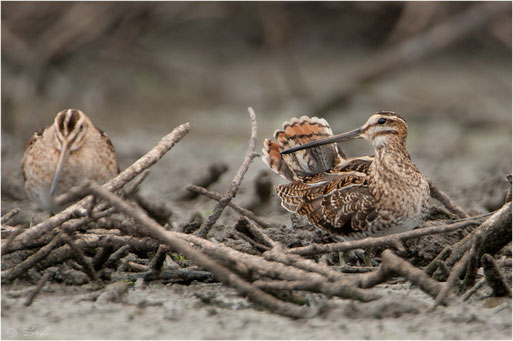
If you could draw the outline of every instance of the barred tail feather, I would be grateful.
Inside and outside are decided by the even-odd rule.
[[[274,171],[281,176],[290,181],[294,181],[304,176],[313,175],[325,171],[334,167],[344,161],[345,155],[341,152],[336,144],[331,144],[299,151],[291,154],[281,155],[280,152],[298,145],[302,145],[309,142],[318,140],[333,135],[332,131],[326,120],[315,117],[310,118],[306,116],[298,118],[293,117],[290,122],[284,122],[282,129],[275,131],[273,140],[266,139],[264,143],[263,154],[263,161]]]

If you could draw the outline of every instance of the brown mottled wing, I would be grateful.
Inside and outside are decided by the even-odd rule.
[[[44,129],[42,128],[41,128],[33,134],[27,143],[24,150],[25,153],[21,163],[21,166],[22,174],[24,182],[26,182],[27,176],[26,178],[25,169],[26,161],[27,157],[27,153],[28,153],[32,145],[42,137]]]
[[[108,159],[113,163],[112,166],[116,170],[115,174],[119,174],[120,170],[119,165],[115,156],[115,149],[113,144],[108,135],[101,129],[95,126],[95,127],[98,131],[100,133],[101,137],[106,143],[108,148],[108,153],[113,156],[112,157]]]
[[[289,210],[307,217],[311,223],[336,235],[346,236],[363,231],[367,228],[369,222],[373,220],[375,215],[374,209],[375,201],[367,188],[367,172],[372,158],[357,158],[335,169],[308,177],[284,186],[277,186],[277,191],[282,201],[282,205]]]

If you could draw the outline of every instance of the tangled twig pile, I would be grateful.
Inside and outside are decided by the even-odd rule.
[[[511,295],[511,285],[493,256],[511,241],[511,201],[491,215],[470,217],[431,182],[432,191],[448,210],[461,218],[461,220],[388,236],[338,243],[287,248],[269,237],[265,230],[274,227],[250,211],[232,202],[251,162],[255,156],[257,123],[254,112],[250,107],[251,135],[245,159],[225,194],[214,193],[200,186],[188,185],[187,190],[218,201],[212,213],[195,234],[173,231],[159,224],[135,203],[131,203],[126,197],[146,176],[148,169],[188,133],[190,127],[188,123],[179,126],[166,136],[148,153],[102,187],[91,181],[66,194],[67,197],[84,197],[80,201],[41,223],[24,230],[15,227],[3,226],[2,241],[2,283],[11,282],[34,269],[45,272],[27,299],[26,305],[30,304],[46,281],[59,272],[69,282],[79,284],[90,281],[99,284],[121,278],[132,280],[139,278],[147,280],[162,279],[187,282],[216,280],[233,288],[253,302],[276,313],[296,318],[314,316],[320,312],[319,307],[310,307],[294,302],[285,294],[295,291],[309,292],[363,301],[377,300],[381,295],[369,289],[393,276],[402,276],[434,298],[432,309],[439,305],[448,303],[451,291],[463,275],[458,292],[465,300],[487,281],[495,295]],[[404,251],[403,240],[454,231],[465,227],[473,227],[473,231],[458,243],[444,250],[424,269],[419,269],[395,254],[391,250]],[[361,274],[347,274],[305,257],[319,254],[350,250],[365,247],[383,247],[380,266],[372,272]],[[242,216],[236,227],[239,236],[253,247],[251,254],[206,238],[227,205]],[[183,261],[182,268],[178,264],[171,270],[163,270],[164,261],[168,253]],[[14,210],[2,216],[2,225],[6,224],[20,210]],[[482,265],[485,276],[476,284],[477,272]],[[71,260],[75,269],[61,266]],[[138,258],[136,254],[152,255],[145,260]],[[128,189],[127,185],[132,179],[137,184]],[[125,190],[123,195],[116,195],[121,189]],[[63,202],[69,198],[57,198]]]

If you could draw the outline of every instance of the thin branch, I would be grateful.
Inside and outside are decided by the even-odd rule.
[[[6,224],[9,220],[21,211],[21,209],[19,208],[14,208],[8,212],[1,217],[1,225],[2,225]]]
[[[448,210],[456,215],[461,218],[466,218],[470,217],[460,206],[445,193],[441,190],[429,179],[428,180],[431,196],[436,199],[440,201]]]
[[[467,300],[478,290],[486,283],[486,278],[483,278],[477,283],[463,295],[462,300],[465,301]]]
[[[382,262],[376,271],[372,273],[362,274],[357,277],[357,282],[361,288],[369,288],[385,281],[393,275],[398,275],[404,277],[417,286],[432,297],[436,297],[439,293],[441,291],[442,285],[428,276],[424,271],[416,268],[408,262],[397,256],[391,251],[387,249],[381,253]]]
[[[50,278],[51,274],[50,272],[46,272],[38,282],[36,286],[33,291],[32,290],[24,303],[24,306],[30,306],[32,303],[34,299],[40,291],[49,278]]]
[[[433,274],[439,266],[440,262],[444,261],[451,254],[452,250],[450,247],[446,247],[424,268],[425,273],[429,275],[430,276],[434,275]]]
[[[116,268],[117,266],[116,267],[117,262],[128,254],[130,250],[131,246],[127,244],[121,247],[111,255],[105,263],[104,266],[105,268],[110,267]]]
[[[256,116],[251,106],[248,110],[251,122],[251,135],[248,144],[248,148],[243,162],[231,183],[223,199],[217,203],[212,213],[208,218],[204,225],[196,232],[196,235],[205,238],[212,227],[217,221],[226,206],[230,203],[231,199],[235,196],[239,188],[241,182],[252,160],[258,155],[255,151],[256,147],[257,131],[257,127]]]
[[[193,181],[194,186],[205,188],[209,187],[212,184],[218,181],[218,180],[229,168],[227,163],[223,161],[219,161],[211,164],[208,168],[208,172],[201,177]],[[197,197],[199,193],[192,191],[188,191],[180,197],[183,200],[191,200]]]
[[[265,228],[273,228],[274,226],[266,222],[252,212],[248,210],[237,205],[230,201],[228,205],[237,212],[242,215],[254,221],[261,226]],[[221,201],[224,197],[219,193],[207,190],[207,189],[193,185],[192,184],[187,186],[187,190],[203,195],[209,198],[217,201]]]
[[[512,206],[511,202],[506,204],[501,208],[495,212],[483,222],[480,226],[476,228],[464,238],[455,244],[451,246],[452,250],[451,255],[447,258],[446,263],[451,268],[462,256],[465,252],[471,248],[474,242],[474,237],[477,233],[481,234],[483,240],[481,250],[478,257],[481,257],[485,252],[493,255],[505,246],[511,240],[512,226],[511,213]],[[436,278],[442,281],[446,279],[446,276],[438,277]]]
[[[382,246],[383,247],[395,247],[398,241],[400,241],[432,234],[436,234],[449,232],[471,225],[475,225],[480,224],[473,220],[468,220],[452,224],[446,224],[423,228],[382,237],[369,237],[364,239],[345,242],[333,243],[320,245],[318,244],[312,244],[308,246],[292,248],[287,251],[291,253],[301,255],[311,255],[323,253],[339,252],[359,248],[365,248]]]
[[[33,240],[26,241],[26,240],[17,238],[10,241],[9,240],[4,244],[2,244],[1,254],[3,255],[18,250],[24,249],[28,249],[45,245],[53,239],[56,233],[54,228],[52,230],[40,237]],[[105,210],[95,213],[93,217],[89,216],[77,219],[68,220],[61,224],[60,229],[67,233],[72,233],[80,229],[85,225],[91,222],[107,216],[111,214],[115,211],[112,207]],[[5,244],[8,247],[4,247]]]
[[[472,287],[475,283],[477,275],[477,272],[480,266],[480,262],[478,256],[479,256],[482,242],[482,238],[479,233],[475,235],[474,245],[471,249],[471,253],[469,257],[469,261],[467,266],[463,283],[463,292]]]
[[[20,276],[33,266],[49,255],[52,251],[62,243],[62,232],[56,235],[50,243],[40,249],[35,253],[23,261],[12,268],[5,270],[1,272],[1,278],[2,282],[8,282],[14,280]]]
[[[486,281],[492,289],[495,296],[506,296],[512,297],[512,290],[505,276],[502,272],[492,256],[488,254],[484,254],[481,259],[483,266]]]
[[[61,237],[66,244],[72,249],[76,257],[76,259],[82,267],[84,271],[90,279],[94,281],[98,280],[98,277],[90,259],[85,256],[81,250],[75,243],[71,237],[67,233],[63,233]]]
[[[456,263],[452,269],[446,282],[436,297],[435,301],[433,305],[429,310],[431,311],[435,309],[439,304],[444,304],[447,297],[450,291],[454,285],[457,279],[462,275],[466,268],[471,257],[473,248],[467,251],[463,257]]]

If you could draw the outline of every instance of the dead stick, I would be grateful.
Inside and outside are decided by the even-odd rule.
[[[146,178],[149,174],[150,172],[150,168],[146,169],[133,180],[130,184],[125,187],[124,196],[124,198],[128,198],[130,197],[137,192],[139,186]]]
[[[158,249],[151,261],[150,260],[149,267],[155,272],[160,272],[161,269],[166,257],[166,255],[169,250],[169,249],[166,244],[161,244]]]
[[[506,278],[502,272],[492,256],[488,254],[484,254],[481,259],[483,266],[486,281],[492,289],[495,296],[506,296],[512,297],[512,290]]]
[[[263,306],[276,313],[291,317],[297,318],[311,316],[314,312],[310,309],[299,307],[289,303],[283,302],[255,287],[216,262],[202,252],[195,249],[182,239],[176,237],[176,233],[174,234],[166,230],[154,221],[138,208],[130,205],[95,183],[90,182],[89,186],[91,193],[106,200],[123,213],[133,218],[135,222],[145,227],[146,232],[154,238],[166,244],[173,250],[183,255],[198,265],[212,272],[216,279],[236,289],[241,295],[246,296],[254,302]]]
[[[443,286],[442,289],[436,297],[435,301],[433,305],[429,310],[431,311],[435,309],[439,304],[444,304],[447,297],[450,291],[456,282],[457,278],[464,272],[471,256],[472,250],[468,250],[462,258],[456,263],[452,269],[446,282]]]
[[[480,288],[486,283],[486,278],[483,278],[477,283],[463,295],[462,300],[462,301],[466,301],[467,300]]]
[[[40,291],[49,278],[50,278],[51,274],[50,272],[46,272],[43,276],[38,282],[36,287],[35,287],[33,291],[32,290],[24,303],[24,306],[30,306],[32,303],[34,299]]]
[[[382,259],[382,263],[375,272],[367,274],[358,275],[356,282],[362,288],[367,288],[372,287],[387,280],[390,276],[397,275],[402,276],[431,296],[436,297],[439,293],[441,289],[441,284],[431,278],[423,271],[415,267],[403,259],[397,256],[391,251],[387,249],[383,251],[381,255]]]
[[[84,270],[84,271],[88,276],[91,280],[96,281],[98,277],[90,259],[85,256],[81,250],[67,233],[63,233],[61,237],[66,244],[72,249],[75,254],[77,260]]]
[[[424,269],[425,273],[429,275],[430,276],[434,275],[433,274],[439,266],[440,262],[445,260],[451,253],[452,251],[450,247],[445,247]]]
[[[464,238],[455,244],[451,246],[452,250],[451,255],[447,258],[446,263],[450,268],[453,265],[462,257],[465,252],[471,248],[474,242],[474,237],[476,233],[480,233],[483,239],[480,252],[478,257],[481,257],[485,253],[494,254],[504,247],[511,239],[512,220],[511,213],[512,205],[511,202],[504,205],[503,207],[496,211],[489,217],[477,228]],[[447,277],[440,277],[439,280],[445,280]]]
[[[170,133],[161,139],[157,145],[120,174],[103,185],[109,191],[114,191],[118,190],[139,174],[156,163],[178,142],[189,132],[190,126],[188,122],[177,127]],[[74,212],[79,208],[88,207],[92,198],[88,196],[80,201],[37,225],[26,230],[14,239],[22,245],[27,245],[33,240],[52,230],[55,227],[70,219]],[[2,247],[2,255],[11,251]]]
[[[429,179],[428,181],[430,189],[431,196],[436,199],[440,201],[449,211],[455,214],[461,218],[468,218],[469,216],[459,205],[446,194],[442,191]]]
[[[117,262],[122,258],[126,256],[130,250],[130,245],[126,244],[121,247],[111,255],[105,263],[104,266],[105,268],[110,267],[115,267]]]
[[[251,122],[251,135],[248,144],[248,148],[243,162],[231,183],[223,199],[217,203],[212,213],[208,218],[204,225],[196,232],[196,235],[205,238],[212,227],[217,221],[224,209],[236,194],[239,188],[241,182],[251,162],[259,154],[255,153],[257,133],[257,127],[256,116],[252,108],[248,108]]]
[[[321,245],[317,244],[313,244],[308,246],[292,248],[287,251],[291,253],[301,255],[312,255],[322,253],[339,252],[359,248],[364,248],[382,246],[393,246],[397,245],[397,240],[402,241],[408,239],[415,238],[427,235],[450,232],[473,224],[478,224],[478,222],[469,220],[451,224],[446,224],[417,229],[387,236],[373,238],[369,237],[364,239],[352,241],[326,244]]]
[[[62,232],[56,235],[50,243],[40,249],[35,253],[23,261],[12,268],[5,270],[1,272],[1,278],[2,282],[6,282],[11,281],[18,277],[24,273],[33,266],[49,255],[52,251],[62,243]]]
[[[208,173],[204,175],[200,178],[194,181],[193,180],[194,185],[199,187],[206,188],[217,181],[229,168],[225,161],[219,161],[212,164],[208,167]],[[184,194],[181,197],[182,200],[191,200],[197,197],[199,193],[193,191],[189,191]]]
[[[478,232],[475,236],[474,246],[471,248],[471,252],[468,265],[467,266],[463,283],[463,291],[465,291],[473,286],[474,286],[476,279],[478,270],[480,266],[480,262],[478,257],[480,252],[482,240],[481,236]]]
[[[14,251],[23,249],[27,249],[41,246],[41,244],[46,245],[54,236],[56,233],[53,228],[52,230],[45,234],[41,237],[33,240],[27,241],[17,238],[2,244],[1,255],[7,254]],[[69,220],[61,224],[61,230],[67,233],[71,233],[76,231],[80,229],[85,225],[91,222],[112,214],[115,210],[113,208],[109,208],[96,214],[92,217],[89,216],[77,219]]]
[[[257,216],[252,212],[237,205],[230,201],[228,205],[237,212],[242,215],[254,221],[260,225],[265,228],[273,228],[274,226],[266,222]],[[192,191],[205,196],[209,198],[218,201],[222,201],[223,197],[220,193],[209,191],[207,189],[193,185],[192,184],[187,186],[187,190]]]
[[[8,212],[1,217],[1,225],[3,225],[7,223],[10,219],[21,211],[21,209],[19,208],[14,208]]]

